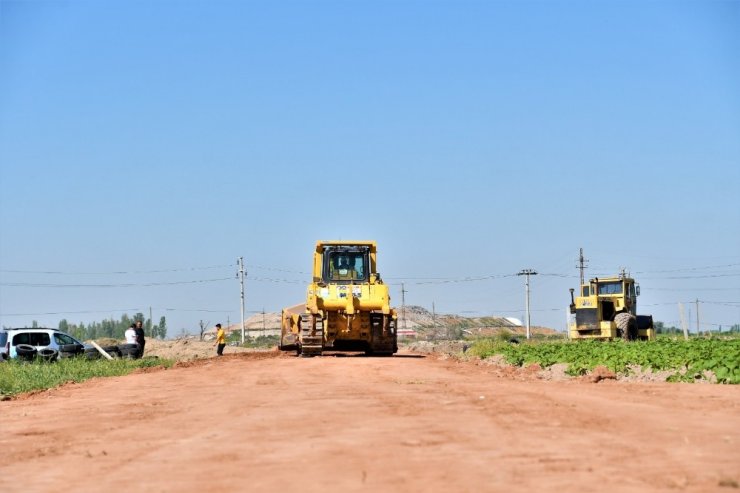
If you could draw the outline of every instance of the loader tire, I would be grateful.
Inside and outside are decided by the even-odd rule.
[[[637,323],[635,316],[628,312],[621,312],[616,315],[614,320],[618,330],[620,331],[622,339],[626,341],[635,340],[637,335]]]

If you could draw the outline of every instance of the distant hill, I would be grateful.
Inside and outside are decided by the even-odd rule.
[[[445,337],[449,331],[451,336],[466,334],[471,335],[493,335],[504,330],[517,334],[524,334],[526,330],[522,325],[516,323],[509,318],[501,317],[466,317],[455,314],[438,314],[434,315],[428,310],[420,306],[410,305],[403,310],[399,307],[395,307],[398,314],[397,326],[400,334],[415,334],[419,337]],[[254,336],[279,334],[281,313],[272,312],[252,314],[245,321],[247,333]],[[550,328],[537,326],[531,326],[532,334],[552,335],[558,332]],[[241,331],[239,322],[224,327],[227,334],[236,331]],[[203,334],[208,338],[213,337],[216,330],[212,327]]]
[[[411,305],[405,307],[405,324],[404,320],[404,311],[397,307],[399,333],[403,334],[404,330],[416,332],[418,336],[423,337],[431,336],[442,337],[446,336],[448,332],[452,335],[493,335],[504,330],[516,334],[522,334],[526,333],[526,328],[514,322],[513,318],[488,316],[484,317],[466,317],[454,314],[440,314],[434,315],[423,307]],[[537,326],[531,326],[531,333],[536,334],[550,335],[558,332],[550,328]]]

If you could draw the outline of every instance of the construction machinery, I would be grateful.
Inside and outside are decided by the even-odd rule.
[[[619,276],[590,279],[588,283],[582,282],[579,295],[574,297],[574,289],[570,289],[571,298],[570,313],[575,315],[574,319],[569,324],[569,337],[574,340],[593,339],[655,340],[655,331],[651,315],[636,315],[637,299],[640,293],[639,285],[623,272]]]
[[[317,241],[313,261],[313,279],[307,290],[306,303],[283,309],[279,349],[286,351],[296,351],[299,356],[320,356],[323,351],[363,351],[367,354],[388,356],[397,352],[397,313],[391,307],[388,287],[382,280],[376,266],[377,246],[375,241]]]

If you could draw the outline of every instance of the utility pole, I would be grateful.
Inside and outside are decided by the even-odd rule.
[[[689,331],[687,322],[685,318],[685,315],[683,303],[679,302],[678,305],[679,314],[680,318],[680,322],[684,337],[685,340],[689,340],[688,329]]]
[[[700,325],[699,306],[699,301],[697,297],[696,302],[696,311],[697,331],[697,335],[700,335],[701,333]]]
[[[263,306],[262,313],[262,332],[263,338],[265,335],[265,311]]]
[[[433,330],[435,334],[438,332],[438,327],[436,319],[436,310],[435,303],[433,300],[432,305],[432,320]],[[445,327],[445,338],[449,340],[450,338],[450,332],[449,327]]]
[[[406,322],[405,301],[405,295],[406,291],[404,285],[404,283],[401,283],[402,307],[402,318],[404,333],[406,333],[407,325],[406,327]]]
[[[537,275],[537,272],[531,269],[525,269],[521,271],[516,275],[525,275],[526,277],[525,285],[526,297],[526,338],[531,339],[530,328],[530,279],[529,279],[531,275]]]
[[[584,258],[583,252],[583,248],[580,248],[579,260],[580,280],[579,290],[580,292],[585,281],[584,272],[588,260]]]
[[[245,303],[244,284],[244,280],[246,272],[244,268],[243,257],[238,257],[238,262],[239,270],[237,274],[240,280],[241,292],[241,344],[243,345],[245,342],[245,323],[244,319]]]

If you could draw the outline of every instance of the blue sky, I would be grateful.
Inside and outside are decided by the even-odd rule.
[[[302,301],[316,239],[376,239],[379,245],[379,267],[400,305],[400,283],[405,282],[407,302],[450,313],[523,317],[524,290],[521,276],[466,282],[467,277],[508,275],[530,267],[543,274],[532,279],[532,323],[562,329],[580,246],[590,260],[587,276],[614,274],[623,266],[637,276],[642,288],[639,311],[678,325],[677,303],[699,299],[703,329],[740,322],[740,2],[705,1],[381,2],[61,2],[0,0],[0,326],[90,321],[152,308],[155,320],[166,315],[171,335],[196,329],[200,319],[214,323],[240,317],[235,259],[243,255],[247,266],[247,311],[275,310]]]

